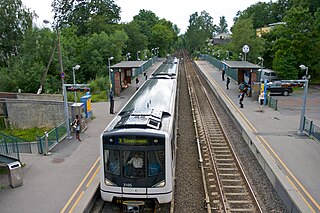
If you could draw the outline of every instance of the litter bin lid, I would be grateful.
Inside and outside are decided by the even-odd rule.
[[[74,103],[71,105],[72,107],[77,106],[82,106],[84,104],[82,103]]]
[[[19,161],[14,161],[16,162],[9,163],[6,165],[10,168],[8,169],[18,168],[16,167],[21,167],[21,165]]]

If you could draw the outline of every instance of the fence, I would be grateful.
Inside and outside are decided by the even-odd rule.
[[[320,140],[320,127],[319,127],[316,125],[314,125],[313,121],[310,120],[305,117],[304,118],[304,130],[308,135],[313,137],[317,139],[319,142]]]
[[[66,122],[63,122],[58,126],[53,129],[47,133],[48,137],[48,151],[49,151],[67,136],[67,131]],[[46,146],[45,141],[46,143],[46,135],[44,135],[40,137],[37,137],[37,142],[38,150],[39,154],[43,154],[46,153],[46,149],[45,151]],[[71,123],[70,120],[69,123]]]
[[[16,160],[20,161],[20,159],[19,148],[18,143],[16,138],[5,135],[1,133],[0,134],[0,155],[5,157],[12,158]]]
[[[200,57],[204,59],[215,67],[221,70],[222,70],[224,65],[223,64],[221,61],[211,56],[205,54],[201,54]],[[238,77],[238,71],[239,70],[230,68],[226,70],[226,75],[237,81]]]
[[[277,106],[278,102],[278,100],[274,98],[273,99],[270,95],[266,96],[268,97],[267,101],[268,107],[275,109],[273,110],[278,110]]]

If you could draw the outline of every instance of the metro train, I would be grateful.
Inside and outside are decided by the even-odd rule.
[[[121,203],[134,200],[139,201],[150,200],[162,204],[171,202],[174,188],[174,183],[176,147],[177,111],[178,81],[178,73],[179,59],[167,59],[143,84],[136,92],[110,123],[101,135],[100,154],[100,190],[101,196],[104,201]]]

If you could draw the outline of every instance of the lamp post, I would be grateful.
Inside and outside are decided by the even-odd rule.
[[[259,56],[258,59],[259,60],[261,61],[261,66],[263,69],[263,65],[264,59],[263,58]]]
[[[305,65],[301,65],[299,66],[301,70],[305,70],[306,71],[306,75],[304,76],[304,80],[301,80],[305,82],[304,87],[303,103],[301,113],[300,120],[299,129],[297,134],[300,135],[304,135],[303,131],[304,129],[304,121],[306,106],[307,97],[308,87],[308,67],[306,67]]]
[[[148,59],[147,54],[147,50],[144,50],[144,57],[147,62]]]
[[[131,53],[127,53],[126,55],[126,59],[128,62],[131,57]]]
[[[114,57],[112,56],[108,58],[108,66],[109,80],[109,84],[111,90],[112,88],[111,76],[110,61],[114,59]]]
[[[73,70],[73,83],[75,88],[76,83],[75,78],[75,71],[78,70],[79,70],[80,66],[81,65],[76,65],[72,68]],[[77,102],[76,95],[76,91],[74,91],[74,98],[76,104]]]
[[[140,52],[139,50],[137,53],[137,60],[140,61],[140,60],[139,56]]]

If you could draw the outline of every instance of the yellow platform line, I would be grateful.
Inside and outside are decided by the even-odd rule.
[[[69,199],[64,207],[60,212],[60,213],[64,213],[67,208],[70,204],[72,200],[73,200],[75,196],[78,192],[88,177],[89,175],[95,167],[98,162],[99,162],[100,158],[99,156],[98,158],[93,165],[89,171],[83,179],[77,188]]]

